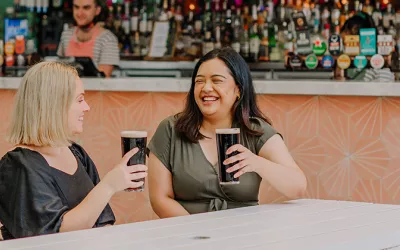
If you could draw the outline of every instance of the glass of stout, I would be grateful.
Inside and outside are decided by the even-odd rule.
[[[240,128],[229,128],[227,129],[216,129],[216,138],[218,154],[219,176],[219,180],[221,185],[228,184],[239,184],[239,178],[234,178],[234,174],[238,171],[236,171],[229,173],[226,170],[236,164],[237,162],[226,165],[223,164],[224,161],[232,156],[239,154],[237,151],[231,153],[231,154],[227,155],[226,152],[230,147],[236,144],[240,144]]]
[[[132,156],[128,162],[128,166],[141,164],[144,165],[146,164],[146,159],[147,137],[147,131],[123,131],[120,133],[121,137],[121,147],[123,156],[128,152],[136,147],[140,150],[133,156]],[[140,192],[144,191],[144,183],[141,187],[135,188],[129,188],[124,191],[130,192]],[[137,182],[141,181],[145,182],[145,177],[140,179],[136,180]]]

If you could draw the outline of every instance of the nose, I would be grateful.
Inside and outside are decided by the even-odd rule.
[[[201,89],[205,92],[209,92],[213,90],[213,84],[211,80],[212,79],[207,79],[204,85],[203,84],[203,89]]]
[[[76,9],[76,14],[79,18],[80,17],[83,15],[83,10],[82,9],[78,9],[77,11]]]
[[[90,111],[90,107],[86,101],[84,101],[84,110],[82,111],[86,112]]]

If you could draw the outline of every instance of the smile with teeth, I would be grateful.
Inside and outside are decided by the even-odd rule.
[[[203,97],[202,100],[206,102],[209,101],[215,101],[219,99],[218,97],[206,96],[208,97]]]

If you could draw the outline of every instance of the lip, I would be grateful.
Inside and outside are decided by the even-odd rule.
[[[199,99],[201,99],[201,102],[203,106],[211,106],[215,104],[220,98],[215,96],[205,95],[207,96],[203,96]],[[216,100],[203,100],[206,98],[213,98]]]
[[[203,99],[207,98],[212,99],[216,99],[212,101],[216,101],[219,100],[219,97],[215,96],[207,95],[205,95],[200,97],[203,102],[206,101]],[[207,100],[210,101],[212,100]]]

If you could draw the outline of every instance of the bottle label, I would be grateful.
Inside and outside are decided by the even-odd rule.
[[[376,36],[376,29],[374,28],[363,28],[359,30],[360,34],[360,38],[361,54],[366,55],[375,55],[376,53],[376,43],[377,45]]]
[[[378,54],[385,55],[389,55],[393,50],[394,44],[393,37],[390,35],[378,35]]]
[[[308,30],[302,30],[304,31],[300,31],[296,32],[296,36],[297,38],[296,42],[297,48],[297,52],[300,54],[309,54],[312,50],[311,51],[311,46],[310,35]]]
[[[305,61],[305,64],[308,69],[313,69],[317,68],[318,64],[318,59],[316,55],[315,54],[311,54],[308,56],[307,57]]]
[[[14,66],[15,62],[14,56],[10,55],[12,56],[6,56],[5,62],[6,60],[6,66],[10,67],[13,66]]]
[[[56,9],[57,8],[61,7],[62,3],[62,0],[53,0],[53,5]]]
[[[389,15],[385,15],[383,18],[383,25],[385,28],[389,28],[390,26],[391,16]]]
[[[364,69],[367,65],[367,59],[366,57],[362,55],[359,55],[354,58],[354,62],[353,62],[355,67],[358,69]]]
[[[22,55],[18,55],[17,58],[17,65],[20,66],[24,66],[25,64],[25,57]]]
[[[358,55],[360,52],[360,37],[357,35],[346,35],[344,39],[344,48],[345,54],[350,55]]]
[[[214,48],[214,44],[211,42],[205,42],[203,45],[203,55],[204,55],[213,50]]]
[[[249,44],[250,43],[246,42],[242,44],[241,47],[241,52],[246,55],[249,53]]]
[[[375,69],[379,69],[383,68],[385,61],[383,56],[379,54],[375,54],[375,55],[371,57],[370,61],[371,67]]]
[[[260,41],[258,37],[254,38],[251,38],[250,41],[250,53],[258,54],[259,51]]]
[[[238,53],[240,53],[240,43],[238,42],[233,42],[231,45],[232,49],[233,49]]]
[[[145,33],[147,28],[147,22],[145,21],[141,21],[139,27],[140,25],[139,29],[141,33]]]
[[[196,33],[200,32],[202,28],[202,24],[201,20],[196,20],[195,23],[195,29]]]
[[[332,56],[328,55],[327,55],[323,57],[321,63],[323,68],[329,69],[333,67],[334,65],[334,60]]]
[[[138,27],[138,16],[134,16],[132,17],[131,18],[131,25],[130,23],[131,27],[131,31],[137,31]]]
[[[5,50],[4,48],[5,53],[7,56],[11,56],[13,55],[15,51],[15,47],[13,42],[10,41],[6,43],[5,46]]]
[[[151,33],[153,29],[153,21],[149,20],[147,23],[147,31]]]
[[[318,38],[314,41],[313,46],[313,51],[317,56],[321,56],[324,55],[327,49],[327,47],[326,43],[319,38]]]
[[[332,35],[329,39],[329,51],[331,55],[338,56],[340,54],[341,50],[341,39],[339,35]]]
[[[344,70],[345,69],[349,68],[351,64],[351,60],[349,56],[345,54],[342,54],[342,55],[338,57],[337,62],[337,64],[339,68]]]
[[[302,64],[302,61],[300,57],[295,55],[294,56],[290,58],[289,63],[292,68],[301,68]]]

